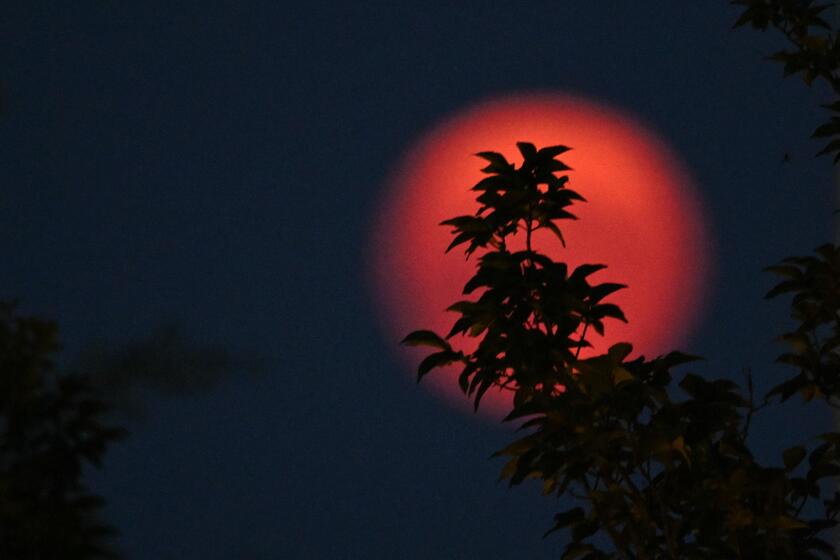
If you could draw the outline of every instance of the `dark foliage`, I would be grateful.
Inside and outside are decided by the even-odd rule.
[[[466,245],[466,254],[480,253],[475,275],[465,284],[464,295],[477,294],[448,308],[459,315],[446,338],[426,330],[408,334],[403,343],[435,348],[419,367],[420,378],[436,367],[455,363],[461,369],[459,384],[478,406],[487,390],[513,390],[513,409],[506,420],[521,420],[527,434],[496,454],[508,459],[501,476],[515,486],[530,478],[540,481],[545,492],[578,501],[573,508],[558,514],[548,533],[565,530],[570,538],[562,558],[797,558],[836,558],[823,533],[834,525],[839,500],[825,497],[821,480],[840,474],[840,434],[825,434],[816,448],[796,447],[781,452],[778,466],[760,465],[746,445],[752,415],[768,404],[754,405],[751,378],[745,396],[730,379],[707,380],[689,372],[675,384],[673,369],[697,358],[677,352],[651,360],[629,359],[631,344],[616,344],[600,355],[580,355],[590,344],[587,335],[603,334],[606,319],[625,320],[619,308],[605,300],[623,285],[590,281],[604,265],[583,265],[573,270],[541,253],[531,246],[531,233],[547,227],[563,238],[556,221],[571,218],[570,207],[584,198],[569,189],[568,167],[556,158],[568,149],[561,146],[539,149],[528,143],[518,144],[524,162],[518,168],[499,154],[484,152],[477,155],[491,163],[484,170],[489,176],[473,187],[480,207],[476,214],[444,221],[453,228],[453,246]],[[817,395],[833,399],[836,389],[840,268],[837,248],[820,247],[817,257],[791,260],[773,270],[789,277],[769,294],[794,293],[793,313],[802,326],[785,338],[797,347],[780,359],[799,368],[798,375],[767,395],[801,393],[810,399]],[[453,348],[451,341],[458,334],[480,339],[476,349],[469,353]],[[525,235],[525,250],[514,252],[506,248],[511,235]],[[814,517],[803,514],[807,502],[821,502],[823,513]],[[612,550],[599,550],[596,535],[608,536]],[[814,333],[829,326],[832,334],[823,341]]]
[[[815,256],[787,258],[779,265],[767,268],[786,279],[766,294],[768,298],[787,293],[793,294],[790,316],[799,324],[794,331],[783,334],[780,338],[789,345],[790,350],[778,357],[777,361],[799,368],[799,375],[777,386],[771,391],[771,395],[780,395],[783,401],[799,391],[807,400],[817,397],[824,397],[834,408],[840,408],[838,397],[840,393],[840,323],[840,248],[830,245],[825,245],[816,249]]]
[[[123,436],[123,430],[102,425],[99,419],[107,407],[93,395],[83,378],[75,375],[55,375],[51,357],[59,349],[57,327],[51,322],[31,317],[18,316],[12,304],[4,303],[0,305],[0,557],[21,560],[67,560],[117,557],[108,547],[108,541],[115,531],[97,519],[104,500],[86,489],[83,483],[83,471],[86,465],[99,466],[108,444]]]
[[[826,18],[826,11],[833,7],[833,3],[817,2],[810,0],[732,0],[732,4],[745,7],[735,24],[736,27],[748,25],[760,30],[775,28],[785,35],[791,47],[772,54],[770,58],[783,64],[785,76],[800,74],[807,86],[819,80],[828,85],[836,96],[840,97],[840,33],[830,25]],[[831,114],[829,121],[818,127],[812,135],[816,138],[827,138],[828,142],[819,154],[835,153],[834,163],[840,162],[840,98],[824,106]]]
[[[840,433],[826,433],[810,440],[818,443],[780,450],[778,465],[760,465],[748,447],[748,434],[754,413],[799,393],[806,402],[823,401],[838,408],[840,380],[840,248],[829,244],[818,248],[813,256],[789,258],[768,270],[784,278],[767,296],[792,295],[791,314],[798,327],[780,337],[790,348],[777,359],[795,368],[795,375],[769,391],[759,405],[754,400],[752,378],[748,373],[745,390],[729,379],[709,380],[688,372],[674,383],[674,368],[697,358],[677,352],[649,360],[642,357],[630,360],[631,344],[616,344],[601,354],[581,357],[581,349],[590,346],[587,333],[603,334],[606,318],[625,320],[619,309],[603,300],[623,285],[590,283],[589,277],[603,265],[584,265],[572,271],[531,247],[531,232],[546,227],[563,239],[558,220],[573,218],[569,207],[584,199],[569,188],[568,168],[557,158],[569,148],[559,146],[539,149],[528,143],[518,144],[524,162],[518,167],[492,151],[476,154],[489,162],[486,178],[472,188],[479,193],[477,213],[442,222],[453,228],[452,248],[465,243],[467,256],[479,253],[476,273],[463,290],[474,299],[457,302],[449,310],[460,315],[445,338],[426,330],[409,334],[404,344],[431,346],[436,350],[419,365],[420,378],[436,367],[455,363],[461,370],[459,384],[477,405],[488,390],[514,390],[513,408],[506,421],[520,420],[526,435],[495,454],[508,458],[501,475],[514,486],[532,478],[541,482],[545,492],[576,502],[558,515],[546,534],[562,531],[568,535],[563,559],[707,559],[798,559],[839,558],[827,536],[840,511],[840,492],[834,491],[840,471]],[[801,73],[807,85],[822,79],[840,96],[840,37],[821,16],[828,6],[807,0],[734,0],[745,9],[735,25],[779,29],[793,46],[770,57],[783,63],[786,74]],[[813,136],[831,139],[821,153],[840,153],[840,117],[832,116]],[[451,347],[454,334],[479,338],[478,348],[469,354]],[[510,253],[505,246],[510,235],[526,235],[526,250]],[[825,107],[840,114],[840,100]],[[610,550],[598,548],[606,540]]]

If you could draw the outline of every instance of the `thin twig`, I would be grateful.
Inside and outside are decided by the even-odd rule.
[[[584,324],[584,328],[582,332],[581,336],[575,355],[575,360],[577,360],[583,346],[589,325],[587,320]]]

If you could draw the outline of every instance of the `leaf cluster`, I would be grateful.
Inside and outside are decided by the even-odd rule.
[[[797,324],[795,329],[782,335],[780,339],[785,342],[789,350],[778,357],[776,361],[796,367],[799,372],[796,376],[780,384],[771,390],[771,395],[779,395],[783,402],[798,392],[807,400],[814,398],[823,398],[832,406],[840,408],[838,397],[840,393],[840,249],[830,243],[817,248],[812,256],[786,258],[781,264],[766,269],[785,279],[768,292],[767,299],[784,294],[792,295],[791,317]]]
[[[467,257],[479,248],[485,248],[489,245],[495,248],[504,248],[506,238],[524,228],[529,241],[532,231],[547,227],[565,243],[561,232],[553,220],[577,218],[566,209],[575,202],[584,200],[578,193],[565,187],[569,176],[563,175],[558,177],[556,173],[571,169],[556,157],[568,151],[568,147],[557,145],[537,150],[533,143],[519,142],[517,146],[525,161],[518,168],[499,153],[487,151],[475,154],[488,163],[481,171],[489,175],[471,188],[479,193],[476,200],[481,205],[475,215],[463,215],[441,222],[453,227],[453,240],[446,251],[462,244],[468,244],[466,251]]]
[[[478,249],[485,250],[478,261],[476,274],[464,285],[463,295],[479,294],[477,298],[455,302],[447,310],[460,315],[445,338],[428,331],[413,332],[404,339],[403,344],[432,346],[438,350],[422,361],[417,374],[420,379],[435,367],[456,363],[461,366],[459,381],[461,389],[473,398],[477,409],[483,395],[492,388],[515,391],[517,403],[529,399],[534,391],[550,394],[563,390],[570,382],[571,371],[567,366],[589,342],[585,339],[588,328],[603,335],[605,319],[625,320],[622,310],[603,299],[625,286],[613,283],[591,284],[590,276],[605,267],[601,265],[582,265],[570,271],[565,263],[558,263],[531,248],[531,238],[534,231],[545,228],[564,240],[556,221],[575,218],[568,207],[584,198],[567,187],[568,175],[556,175],[571,169],[557,158],[569,149],[563,145],[538,149],[531,143],[519,142],[518,147],[524,161],[518,168],[496,152],[482,152],[476,155],[490,163],[482,170],[489,175],[473,186],[480,207],[475,215],[462,216],[441,222],[453,228],[453,240],[448,250],[465,243],[467,258]],[[468,354],[453,349],[449,341],[457,334],[481,339],[476,350]],[[525,250],[510,252],[507,240],[514,235],[525,235]]]
[[[800,74],[807,86],[819,80],[828,84],[836,96],[840,97],[840,34],[824,19],[824,13],[833,4],[816,2],[812,0],[733,0],[732,4],[744,7],[735,27],[746,25],[762,30],[772,27],[783,33],[792,47],[772,54],[769,59],[782,63],[785,75]],[[834,163],[840,162],[840,98],[823,106],[831,112],[829,121],[818,127],[813,134],[813,138],[827,138],[828,142],[818,155],[835,153]]]
[[[760,465],[747,445],[748,424],[755,407],[732,380],[710,380],[688,373],[679,381],[680,397],[674,396],[671,369],[695,358],[677,352],[649,361],[640,358],[624,361],[629,348],[617,344],[605,355],[584,360],[579,378],[583,394],[573,391],[514,410],[510,418],[528,418],[522,427],[531,432],[496,454],[509,458],[501,474],[512,486],[533,478],[541,482],[544,493],[577,500],[575,505],[557,515],[547,534],[565,530],[569,538],[562,558],[786,558],[836,558],[823,532],[835,526],[838,499],[824,496],[823,480],[840,474],[839,434],[825,434],[822,443],[809,453],[804,446],[785,450],[779,467]],[[802,514],[805,504],[825,498],[823,514],[809,518]],[[606,534],[614,549],[607,551],[598,547],[596,535]]]
[[[54,323],[36,318],[17,315],[13,304],[0,303],[0,556],[22,560],[52,558],[80,559],[117,557],[107,545],[115,530],[97,519],[104,502],[102,498],[90,492],[83,483],[83,470],[86,464],[99,466],[108,445],[124,435],[123,430],[104,425],[101,418],[107,407],[98,399],[79,375],[55,375],[51,356],[59,349],[57,329]]]
[[[775,388],[759,406],[754,403],[752,377],[748,374],[746,392],[729,379],[709,380],[688,372],[676,382],[674,369],[698,358],[677,351],[651,360],[632,356],[632,345],[620,342],[599,355],[590,344],[591,334],[604,335],[606,319],[626,320],[620,309],[606,300],[624,285],[592,282],[591,277],[605,266],[586,264],[573,270],[532,248],[531,234],[536,228],[560,229],[556,222],[570,218],[569,206],[583,197],[567,194],[569,177],[554,175],[569,169],[556,159],[567,147],[537,149],[529,143],[519,143],[524,162],[518,168],[496,153],[481,152],[489,176],[472,188],[479,193],[477,214],[442,222],[454,228],[452,248],[465,243],[467,256],[479,252],[475,274],[464,286],[465,299],[448,308],[458,316],[446,337],[425,329],[409,334],[402,342],[434,349],[419,365],[418,380],[439,367],[452,364],[460,367],[459,386],[478,405],[488,389],[513,391],[513,408],[505,420],[521,422],[525,434],[495,455],[508,458],[501,475],[512,485],[538,480],[546,494],[576,501],[573,507],[558,514],[547,533],[563,532],[569,536],[562,558],[684,559],[727,558],[838,558],[823,533],[835,525],[840,495],[824,496],[824,480],[840,475],[840,434],[825,434],[811,450],[806,444],[783,451],[776,466],[760,465],[747,444],[751,419],[784,389]],[[831,325],[831,335],[803,352],[820,350],[820,367],[788,358],[781,360],[799,367],[806,381],[827,397],[837,390],[828,368],[840,341],[837,324],[840,307],[840,254],[834,247],[823,247],[816,257],[789,260],[773,269],[787,278],[768,295],[794,293],[793,313],[801,326],[787,341]],[[456,335],[479,339],[476,349],[470,353],[452,346]],[[525,234],[525,250],[509,251],[507,236]],[[604,536],[612,544],[610,551],[598,547]],[[813,515],[814,505],[822,501],[822,513]]]

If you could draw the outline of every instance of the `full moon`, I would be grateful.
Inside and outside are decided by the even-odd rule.
[[[570,167],[568,186],[588,200],[569,208],[580,219],[558,221],[566,241],[565,249],[552,234],[534,236],[534,248],[573,267],[584,263],[605,264],[607,268],[590,277],[593,282],[619,282],[629,286],[607,299],[623,308],[629,323],[607,320],[605,337],[592,336],[593,351],[602,351],[618,341],[633,343],[635,355],[655,356],[681,347],[697,323],[711,263],[711,245],[698,193],[680,159],[649,129],[618,109],[580,97],[557,93],[508,96],[473,105],[440,121],[409,147],[401,161],[393,169],[374,218],[367,250],[371,291],[387,340],[395,346],[411,330],[430,329],[445,337],[458,315],[444,311],[450,304],[463,299],[462,288],[475,271],[479,251],[467,260],[462,246],[445,253],[451,239],[451,228],[437,224],[448,218],[477,212],[478,204],[470,188],[484,176],[480,170],[485,164],[473,154],[482,151],[498,151],[518,165],[522,161],[515,142],[526,141],[541,147],[561,144],[573,148],[559,158]],[[458,388],[456,367],[431,371],[420,384],[454,406],[471,411],[471,402]],[[511,392],[490,390],[483,398],[481,409],[486,417],[499,418],[511,410]],[[399,348],[406,372],[415,375],[417,364],[431,349]],[[453,346],[471,351],[477,341],[455,337]]]

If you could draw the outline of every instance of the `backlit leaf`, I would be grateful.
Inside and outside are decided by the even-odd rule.
[[[438,335],[432,331],[426,330],[419,330],[411,333],[402,340],[401,343],[408,346],[429,346],[443,350],[447,350],[451,349],[450,344],[444,340]]]

